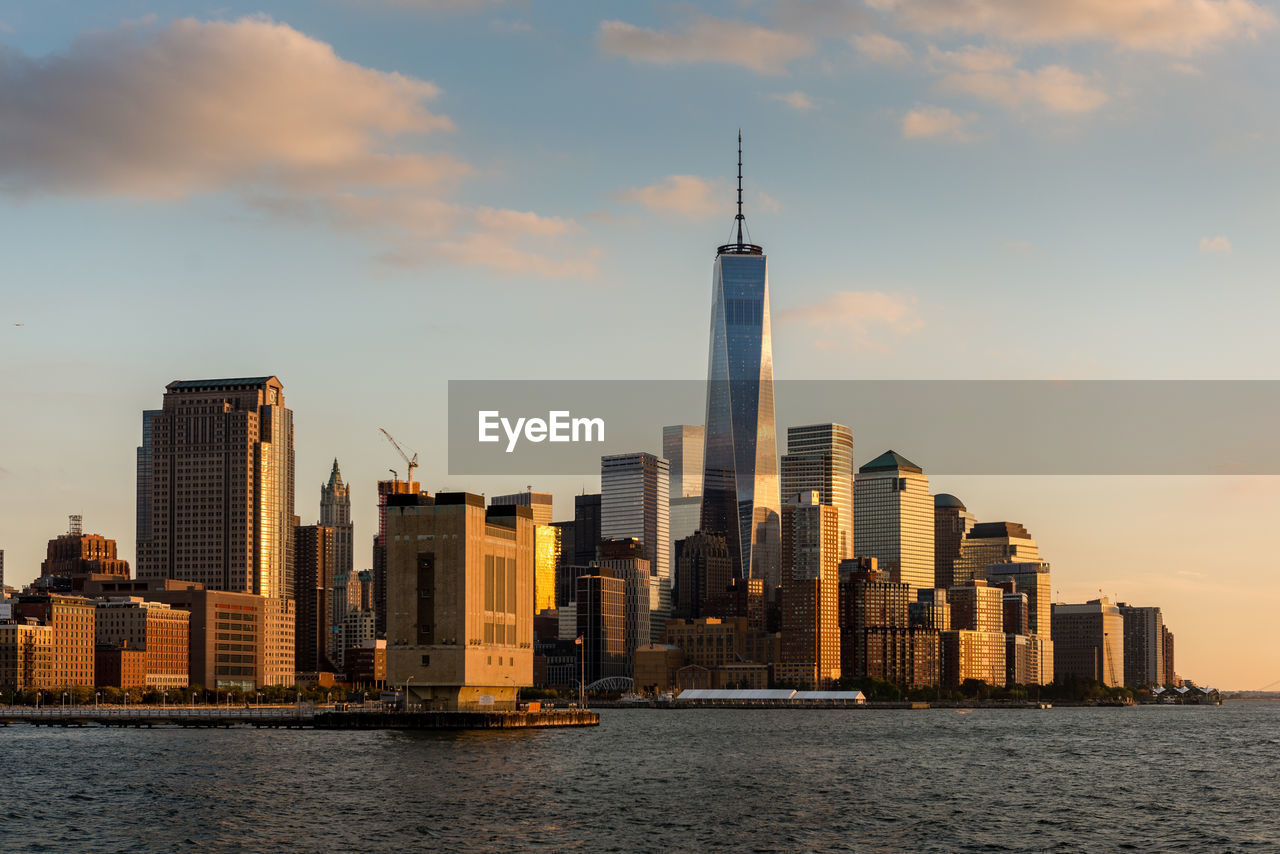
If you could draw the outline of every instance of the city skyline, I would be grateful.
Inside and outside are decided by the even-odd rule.
[[[431,491],[448,487],[511,493],[525,478],[448,478],[442,453],[443,420],[432,413],[452,369],[412,364],[421,399],[386,407],[411,368],[400,338],[475,334],[482,316],[497,338],[572,319],[602,355],[584,368],[578,335],[547,341],[536,367],[480,353],[468,376],[635,376],[636,364],[658,375],[705,376],[705,248],[729,223],[728,130],[745,125],[752,163],[747,192],[757,236],[772,246],[787,299],[778,301],[775,358],[780,376],[1264,377],[1276,359],[1268,321],[1278,297],[1265,284],[1276,257],[1249,214],[1266,197],[1244,180],[1264,163],[1255,134],[1272,134],[1275,112],[1232,113],[1205,93],[1263,54],[1275,35],[1268,15],[1138,46],[1120,28],[1054,35],[1045,27],[987,34],[1022,46],[981,80],[1012,85],[1009,105],[965,101],[962,90],[912,90],[893,67],[869,64],[870,42],[842,53],[813,36],[794,36],[810,54],[733,73],[749,82],[732,109],[716,104],[668,152],[596,129],[588,143],[612,153],[593,158],[563,192],[536,179],[502,196],[493,173],[565,177],[571,146],[547,124],[520,115],[485,120],[484,108],[498,102],[464,74],[427,66],[389,35],[397,26],[433,42],[582,48],[554,67],[558,75],[579,63],[601,70],[595,85],[620,88],[632,100],[686,81],[712,96],[730,84],[717,66],[645,60],[645,33],[687,33],[687,23],[658,9],[556,31],[554,15],[534,9],[450,14],[386,6],[342,33],[355,12],[334,7],[324,21],[291,4],[269,12],[272,32],[304,45],[330,45],[350,67],[435,81],[455,152],[474,145],[490,170],[461,192],[466,216],[565,243],[597,241],[608,260],[641,235],[663,247],[624,272],[585,282],[530,272],[536,288],[461,261],[481,232],[449,238],[458,268],[380,265],[368,231],[342,229],[334,239],[323,215],[309,223],[265,214],[290,201],[295,214],[321,197],[248,199],[220,172],[198,176],[197,187],[151,184],[191,164],[169,164],[170,173],[73,176],[59,186],[39,164],[9,160],[0,216],[17,245],[2,320],[4,398],[28,416],[8,423],[0,462],[0,542],[10,585],[31,580],[46,540],[80,511],[137,566],[129,492],[141,411],[155,405],[155,389],[177,377],[254,376],[274,371],[288,387],[298,429],[298,479],[321,482],[331,459],[340,459],[352,490],[357,569],[368,568],[377,479],[397,463],[376,433],[377,423],[426,453],[417,477]],[[1161,605],[1178,634],[1181,668],[1217,685],[1258,687],[1280,676],[1274,645],[1258,630],[1276,594],[1264,523],[1280,501],[1277,479],[1249,478],[938,478],[933,489],[959,494],[980,521],[1017,519],[1033,531],[1055,567],[1054,586],[1064,602],[1096,598]],[[27,58],[49,53],[85,57],[73,40],[100,29],[103,53],[130,71],[129,39],[120,34],[129,10],[108,3],[73,24],[34,9],[6,20],[1,41]],[[130,36],[162,48],[227,39],[242,48],[250,65],[264,61],[254,38],[269,24],[237,16],[262,8],[228,8],[226,25],[135,24]],[[891,32],[912,66],[959,67],[983,50],[984,36],[936,38],[901,22]],[[1049,62],[1072,63],[1106,102],[1082,111],[1055,111],[1029,94]],[[681,311],[666,313],[660,340],[628,341],[586,321],[661,300]],[[1163,168],[1191,155],[1203,170],[1187,180],[1192,205],[1163,204]],[[852,210],[842,189],[864,180],[833,141],[854,141],[880,175]],[[705,185],[710,213],[675,220],[657,211]],[[1146,169],[1132,151],[1161,130],[1197,127],[1189,139],[1160,134],[1170,142]],[[560,508],[599,484],[566,477],[534,485],[555,494]],[[280,336],[264,335],[265,321],[241,317],[240,297],[264,297]],[[1157,96],[1146,102],[1148,125],[1122,120],[1128,85]],[[799,163],[846,168],[827,193]],[[894,80],[884,102],[861,100],[863,78]],[[1055,213],[1018,203],[1024,185],[1060,202]],[[471,285],[502,287],[503,311],[466,294]],[[77,229],[76,252],[50,252],[46,235]],[[167,295],[209,306],[201,316],[174,313]],[[346,348],[312,343],[316,333],[353,335]],[[926,132],[958,117],[969,138]],[[305,523],[319,515],[307,486],[297,508]],[[427,308],[445,297],[450,324],[433,324]],[[975,71],[928,71],[973,88]],[[81,322],[104,323],[118,334],[94,341]],[[24,86],[41,86],[39,69],[18,63]],[[815,128],[807,142],[768,125]],[[346,407],[327,404],[336,383],[349,389]],[[293,154],[249,152],[250,166]],[[749,22],[764,32],[794,32],[774,21]],[[232,352],[222,335],[229,326],[244,331]],[[1192,105],[1224,119],[1190,122]],[[1235,648],[1258,647],[1245,662],[1228,661]],[[829,81],[815,65],[824,57],[838,66]],[[748,13],[727,5],[716,10],[726,21]],[[1119,157],[1094,179],[1084,168]],[[528,270],[555,271],[556,265],[529,261]],[[514,135],[536,143],[519,146],[499,141]],[[1142,320],[1157,299],[1158,324]],[[857,78],[847,103],[841,83]]]

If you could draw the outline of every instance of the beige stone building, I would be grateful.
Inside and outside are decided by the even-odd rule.
[[[387,677],[390,686],[404,690],[408,705],[443,710],[513,708],[520,687],[533,685],[534,526],[531,508],[512,505],[486,507],[483,497],[467,493],[446,493],[435,496],[389,496],[387,511]]]
[[[190,613],[163,603],[146,601],[140,597],[119,597],[97,602],[96,637],[98,645],[145,651],[143,686],[163,689],[186,687],[189,683]]]
[[[0,687],[8,691],[49,688],[53,686],[52,673],[52,643],[53,631],[50,626],[19,620],[0,624]]]

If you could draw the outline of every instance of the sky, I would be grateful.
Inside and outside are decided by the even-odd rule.
[[[420,453],[423,486],[497,493],[523,489],[529,478],[450,476],[445,451],[445,388],[449,379],[705,378],[712,260],[732,228],[736,133],[743,130],[747,227],[769,255],[778,379],[1275,379],[1280,145],[1280,9],[1262,0],[1061,0],[1031,4],[1015,0],[735,0],[696,4],[469,0],[310,0],[290,3],[0,2],[0,540],[9,585],[28,581],[72,512],[134,559],[134,460],[143,409],[159,407],[165,384],[176,379],[277,374],[296,420],[297,514],[312,522],[333,457],[354,486],[357,562],[368,566],[376,480],[404,466],[378,427]],[[1183,676],[1222,688],[1259,688],[1280,681],[1280,582],[1270,528],[1280,507],[1280,478],[1238,477],[934,477],[934,490],[957,493],[980,520],[1020,520],[1040,542],[1062,602],[1106,595],[1163,608]],[[532,485],[556,492],[557,519],[571,517],[572,495],[599,481],[550,476]],[[860,447],[853,422],[859,463],[885,449]]]

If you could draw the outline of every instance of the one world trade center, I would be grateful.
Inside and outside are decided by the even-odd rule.
[[[721,534],[727,539],[735,577],[763,579],[767,597],[781,582],[780,555],[780,497],[774,409],[773,373],[767,262],[761,246],[743,241],[741,136],[739,132],[738,207],[735,242],[718,247],[713,274],[701,527],[704,532]]]

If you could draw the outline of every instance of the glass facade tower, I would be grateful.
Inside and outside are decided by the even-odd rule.
[[[775,423],[769,287],[766,257],[761,246],[742,242],[741,190],[739,186],[738,242],[719,247],[714,265],[706,416],[701,531],[724,535],[728,543],[735,576],[762,579],[770,592],[781,583],[780,550],[780,490]]]

